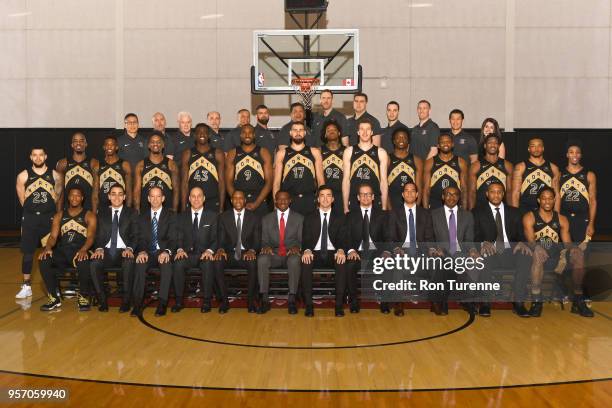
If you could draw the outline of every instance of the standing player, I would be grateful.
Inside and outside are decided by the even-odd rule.
[[[413,183],[418,189],[422,188],[422,183],[423,163],[420,158],[414,156],[410,150],[410,139],[409,129],[400,127],[394,130],[391,136],[394,147],[394,151],[389,155],[389,170],[388,174],[389,192],[389,202],[392,208],[401,208],[404,202],[403,197],[404,185],[408,183]],[[420,197],[417,197],[417,204],[420,204]]]
[[[303,215],[307,215],[316,209],[315,197],[318,185],[323,185],[322,164],[321,153],[318,148],[308,147],[305,143],[305,136],[306,132],[305,125],[301,122],[293,122],[290,132],[291,141],[288,147],[280,147],[275,156],[273,193],[275,197],[280,189],[291,194],[291,209]]]
[[[72,186],[79,186],[84,195],[83,207],[87,209],[96,212],[98,203],[98,190],[93,186],[98,186],[98,177],[99,161],[94,158],[88,159],[86,154],[87,142],[85,135],[81,132],[77,132],[72,136],[71,145],[72,152],[71,156],[60,160],[57,164],[56,169],[63,179],[64,191],[68,191]],[[60,198],[60,204],[67,208],[67,203],[65,206],[63,194]]]
[[[591,240],[595,232],[594,224],[597,210],[597,181],[594,172],[588,170],[583,167],[581,163],[582,153],[582,143],[577,140],[570,140],[567,144],[567,155],[568,163],[566,168],[561,172],[560,181],[560,211],[569,221],[571,240],[575,243],[587,242]]]
[[[149,138],[148,147],[150,152],[148,157],[138,163],[135,170],[133,199],[135,208],[141,212],[149,207],[148,195],[151,188],[156,187],[162,189],[163,194],[167,199],[163,203],[166,208],[172,209],[177,212],[179,204],[179,179],[177,166],[174,161],[163,156],[164,143],[161,134],[155,131]]]
[[[260,216],[267,214],[269,210],[266,199],[272,188],[273,177],[271,153],[266,149],[255,144],[255,130],[253,126],[249,124],[242,125],[240,137],[241,145],[229,151],[226,160],[228,164],[225,170],[225,178],[227,192],[231,197],[236,189],[244,192],[246,199],[246,209],[256,212]]]
[[[542,139],[538,137],[532,137],[528,143],[528,148],[529,156],[528,160],[521,162],[515,165],[512,178],[512,205],[522,210],[523,213],[536,210],[538,207],[538,198],[540,190],[546,187],[551,187],[557,196],[559,189],[559,178],[560,176],[558,166],[544,159],[544,143]]]
[[[36,248],[42,243],[43,247],[50,232],[52,219],[55,212],[61,209],[57,201],[62,192],[63,187],[60,174],[46,165],[47,154],[44,149],[39,147],[35,147],[31,149],[30,159],[32,164],[31,168],[26,169],[18,174],[16,182],[16,193],[23,210],[21,229],[21,242],[23,283],[20,290],[15,298],[22,299],[32,296],[31,281],[31,272]]]
[[[378,200],[373,203],[374,207],[385,210],[387,206],[388,193],[387,172],[389,160],[388,156],[385,150],[375,145],[372,140],[373,130],[372,122],[364,118],[359,125],[359,144],[345,148],[343,156],[343,181],[342,188],[343,194],[344,212],[355,211],[359,208],[359,203],[357,200],[359,186],[366,184],[372,188],[375,199]]]
[[[467,165],[464,159],[454,155],[453,150],[454,145],[452,137],[447,134],[443,134],[438,137],[438,154],[425,162],[424,170],[423,193],[423,207],[433,209],[442,207],[443,203],[442,198],[443,191],[448,187],[454,187],[461,191],[467,191]],[[464,209],[467,208],[467,194],[461,194],[461,205]]]
[[[569,223],[566,217],[554,211],[555,199],[555,191],[548,186],[544,186],[539,192],[537,200],[539,205],[538,209],[526,213],[523,217],[523,224],[525,236],[533,251],[533,259],[528,258],[531,262],[531,289],[532,303],[529,313],[531,317],[540,317],[543,307],[541,291],[541,286],[544,273],[553,269],[555,273],[562,274],[568,258],[571,266],[574,295],[574,300],[571,311],[585,317],[593,317],[593,312],[585,305],[582,286],[585,272],[583,251],[572,245],[569,229]],[[524,262],[519,261],[519,268],[525,269]]]
[[[344,214],[343,207],[342,190],[343,168],[343,164],[342,160],[344,149],[341,143],[342,126],[337,122],[331,120],[325,124],[322,130],[321,139],[324,144],[321,148],[322,164],[323,175],[326,185],[332,190],[334,198],[334,202],[332,206],[332,212],[335,214]]]
[[[98,170],[98,184],[97,188],[100,208],[110,206],[109,194],[112,187],[117,184],[122,186],[126,194],[125,201],[128,207],[132,207],[132,177],[130,163],[119,158],[118,153],[118,147],[117,138],[110,136],[104,139],[103,149],[104,153],[104,158]]]
[[[86,296],[90,294],[90,287],[91,277],[88,252],[94,243],[96,227],[96,218],[93,212],[86,209],[82,205],[84,196],[80,186],[73,186],[67,192],[68,208],[60,211],[54,216],[50,235],[43,251],[39,257],[39,266],[48,294],[48,302],[40,307],[41,311],[50,311],[61,306],[57,276],[60,271],[73,265],[77,270],[79,284],[78,305],[80,311],[90,311],[90,304]]]
[[[204,205],[205,210],[217,213],[223,211],[225,199],[224,170],[224,163],[225,157],[221,149],[213,147],[209,140],[212,130],[207,124],[200,123],[196,125],[194,132],[195,140],[195,146],[192,148],[183,152],[181,168],[182,172],[181,178],[182,206],[183,209],[187,208],[188,202],[188,196],[193,187],[199,187],[204,191],[206,198]]]
[[[504,191],[508,191],[510,187],[510,180],[513,170],[513,164],[499,156],[499,149],[501,145],[501,140],[497,134],[493,133],[486,136],[484,143],[485,155],[481,159],[474,162],[470,165],[469,172],[469,190],[468,205],[469,209],[473,209],[478,206],[486,206],[488,202],[486,194],[489,185],[493,183],[504,185]],[[510,195],[507,195],[506,200],[510,205]]]

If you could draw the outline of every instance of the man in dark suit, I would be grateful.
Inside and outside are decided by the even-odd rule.
[[[225,267],[234,268],[243,268],[247,270],[248,278],[248,312],[253,313],[257,312],[256,299],[258,292],[257,283],[257,254],[261,246],[261,220],[255,213],[246,209],[246,198],[244,192],[235,189],[231,197],[232,209],[224,212],[219,218],[219,248],[215,256],[215,267],[218,271],[217,274],[223,275]]]
[[[522,242],[522,218],[518,209],[504,204],[505,189],[502,183],[491,183],[485,193],[488,202],[486,206],[479,206],[473,211],[475,230],[474,241],[480,244],[480,254],[485,257],[485,267],[480,273],[479,282],[492,282],[491,271],[497,268],[516,267],[520,258],[531,255],[531,249]],[[527,296],[527,284],[529,277],[525,270],[516,269],[513,284],[513,312],[522,317],[530,317],[524,306],[523,301]],[[490,302],[485,302],[479,305],[479,315],[487,317],[491,315]]]
[[[262,218],[262,228],[261,253],[257,260],[258,266],[258,275],[261,298],[258,314],[266,313],[270,307],[268,295],[269,287],[269,277],[271,268],[286,267],[288,271],[288,284],[289,288],[288,305],[289,314],[297,314],[297,308],[295,299],[299,283],[301,270],[300,257],[302,239],[303,215],[289,209],[291,202],[289,193],[280,189],[275,196],[275,210]]]
[[[458,206],[461,196],[461,192],[455,185],[444,188],[442,195],[443,205],[431,211],[435,239],[438,246],[436,251],[438,256],[448,256],[452,257],[467,256],[477,258],[479,254],[474,245],[474,221],[471,213]],[[433,280],[438,283],[443,283],[447,289],[433,294],[437,301],[432,304],[432,311],[438,315],[448,315],[448,279],[465,280],[467,274],[457,274],[450,270],[441,269],[433,272]],[[471,303],[466,303],[465,307],[471,312],[473,311]]]
[[[338,318],[344,316],[343,305],[343,290],[339,289],[339,281],[346,281],[346,257],[345,252],[348,240],[347,239],[346,221],[344,215],[332,214],[332,205],[334,201],[333,190],[328,185],[323,185],[318,188],[317,196],[318,210],[308,215],[304,219],[302,249],[303,247],[302,264],[302,285],[306,306],[305,315],[309,317],[314,315],[312,292],[313,268],[318,267],[331,267],[335,268],[336,286],[336,295],[335,314]]]
[[[165,197],[162,189],[158,187],[151,187],[147,197],[151,208],[145,211],[140,215],[138,224],[139,238],[137,247],[138,253],[136,260],[133,297],[134,305],[130,316],[138,316],[142,314],[146,277],[147,272],[150,268],[159,267],[161,276],[160,289],[160,302],[155,315],[160,315],[165,309],[167,298],[163,298],[161,293],[167,293],[172,277],[172,269],[171,258],[176,248],[176,225],[175,214],[167,208],[162,207]]]
[[[416,256],[420,254],[430,254],[431,245],[434,241],[433,223],[429,210],[417,206],[418,194],[417,186],[414,182],[410,181],[403,186],[402,196],[404,204],[400,208],[395,208],[390,212],[388,220],[389,222],[386,231],[387,241],[391,242],[395,244],[394,253],[402,255],[407,253],[411,256]],[[400,316],[404,315],[403,306],[403,302],[395,303],[394,312],[396,316]]]
[[[189,198],[190,210],[179,214],[177,224],[177,251],[174,261],[174,286],[176,302],[171,310],[178,313],[183,307],[183,298],[186,270],[196,267],[201,270],[201,285],[203,292],[203,303],[201,307],[201,313],[207,313],[211,311],[211,299],[215,281],[219,290],[220,302],[219,313],[224,314],[230,309],[222,270],[218,271],[213,268],[214,255],[217,250],[218,216],[216,212],[203,210],[205,199],[204,191],[198,185],[189,190]],[[168,286],[165,294],[167,300]]]
[[[107,299],[104,284],[104,273],[106,268],[121,267],[123,290],[122,302],[119,311],[123,313],[129,311],[132,288],[134,277],[134,249],[137,243],[138,233],[138,216],[135,210],[123,204],[126,198],[125,190],[121,184],[115,184],[108,193],[108,199],[112,205],[100,208],[97,217],[97,228],[95,244],[96,251],[92,254],[90,265],[91,273],[99,303],[98,310],[102,312],[108,312]]]
[[[374,201],[378,199],[374,194],[372,187],[368,184],[363,184],[358,187],[357,199],[359,203],[358,209],[349,213],[347,219],[349,226],[349,242],[347,254],[347,280],[343,280],[337,283],[337,288],[344,299],[344,293],[348,287],[350,302],[350,313],[358,313],[360,309],[359,301],[357,295],[357,274],[361,267],[361,258],[365,256],[369,260],[381,249],[376,247],[376,243],[385,242],[384,229],[386,225],[386,213],[377,207],[372,205]],[[385,302],[381,302],[381,312],[387,315],[390,311],[389,305]]]

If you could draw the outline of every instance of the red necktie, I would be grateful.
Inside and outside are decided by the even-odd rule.
[[[279,247],[278,252],[279,256],[285,256],[287,251],[286,252],[285,241],[285,224],[284,213],[281,213],[279,232]]]

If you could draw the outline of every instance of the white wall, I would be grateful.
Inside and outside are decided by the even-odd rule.
[[[177,111],[191,110],[196,120],[203,120],[206,111],[220,110],[226,128],[235,125],[235,112],[242,107],[252,108],[262,101],[283,115],[272,118],[272,125],[279,126],[285,122],[289,96],[251,97],[248,72],[252,61],[251,39],[253,30],[286,28],[282,0],[0,0],[0,127],[121,127],[124,112],[137,112],[144,126],[150,126],[150,115],[157,110],[165,112],[171,126]],[[402,121],[412,125],[415,121],[414,105],[423,97],[432,101],[434,120],[445,127],[449,110],[458,106],[466,113],[466,127],[478,127],[485,116],[495,116],[504,127],[556,127],[601,128],[612,127],[612,81],[611,0],[330,0],[326,28],[359,28],[365,92],[371,97],[369,111],[384,122],[385,102],[395,98],[402,106]],[[339,105],[350,106],[349,97],[337,96]],[[381,79],[385,77],[388,87],[381,89]]]

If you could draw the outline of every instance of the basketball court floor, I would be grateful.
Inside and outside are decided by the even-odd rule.
[[[118,313],[115,307],[108,313],[78,312],[74,299],[65,300],[60,311],[45,314],[38,310],[44,299],[41,280],[36,278],[30,307],[15,302],[20,256],[18,249],[0,249],[0,388],[63,388],[69,391],[68,404],[74,406],[108,406],[112,403],[135,406],[139,403],[152,402],[165,406],[240,404],[244,406],[329,405],[389,405],[408,404],[454,406],[474,405],[505,406],[549,405],[554,406],[606,406],[612,399],[612,304],[594,303],[595,318],[581,318],[553,304],[547,304],[541,319],[519,319],[509,310],[494,310],[492,318],[472,317],[461,309],[452,309],[447,317],[435,316],[426,309],[409,309],[404,317],[380,314],[377,309],[365,309],[359,314],[336,318],[332,309],[318,308],[314,318],[288,315],[285,308],[274,309],[266,315],[248,314],[245,308],[233,308],[226,316],[215,313],[203,314],[196,307],[160,318],[154,316],[154,308],[148,307],[141,319]]]

